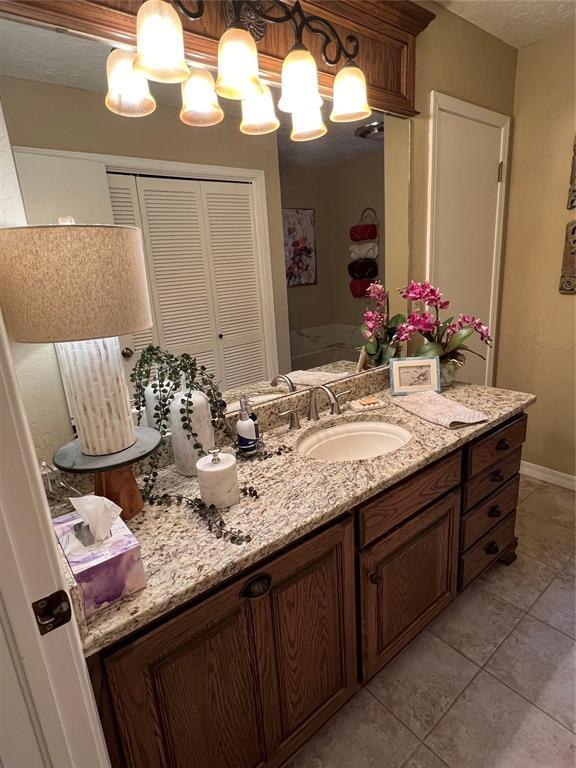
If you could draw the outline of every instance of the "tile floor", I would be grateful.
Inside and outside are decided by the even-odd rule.
[[[509,567],[498,564],[482,576],[361,691],[290,761],[286,768],[574,768],[576,764],[576,668],[575,567],[576,493],[522,477],[518,512],[519,558]]]

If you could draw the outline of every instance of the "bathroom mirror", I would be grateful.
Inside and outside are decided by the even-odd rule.
[[[158,108],[148,117],[136,119],[117,116],[105,108],[107,43],[0,18],[0,100],[13,152],[29,224],[56,223],[61,216],[71,216],[79,223],[133,224],[143,229],[155,328],[122,339],[128,371],[146,344],[155,343],[177,354],[188,351],[218,377],[230,411],[236,409],[240,393],[250,393],[255,403],[286,395],[289,385],[285,380],[270,384],[277,374],[286,374],[299,389],[357,373],[366,280],[381,279],[396,301],[396,289],[407,281],[410,120],[374,112],[367,120],[338,124],[329,121],[331,104],[325,99],[322,113],[328,134],[310,142],[291,141],[289,115],[276,109],[281,125],[276,132],[258,136],[242,134],[240,102],[219,99],[226,116],[220,124],[199,129],[180,122],[180,85],[149,84]],[[17,370],[39,456],[50,460],[54,448],[71,438],[70,419],[53,346],[14,345]],[[350,239],[361,223],[374,225],[369,242]],[[272,88],[276,105],[280,95]]]

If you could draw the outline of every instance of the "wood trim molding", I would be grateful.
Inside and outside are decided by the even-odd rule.
[[[415,38],[434,19],[434,14],[408,0],[303,0],[303,7],[332,22],[343,37],[352,32],[360,39],[359,64],[366,74],[370,104],[376,109],[405,116],[414,115]],[[65,30],[73,34],[100,39],[111,44],[135,45],[136,13],[141,3],[136,0],[3,0],[0,6],[0,16],[11,19]],[[207,3],[204,17],[195,23],[183,18],[186,58],[212,67],[216,66],[218,40],[225,28],[220,3]],[[283,59],[293,43],[291,25],[270,25],[264,38],[259,44],[260,69],[265,80],[274,85],[279,85]],[[320,56],[320,41],[311,37],[306,41],[319,64],[319,87],[323,96],[330,95],[336,70],[323,63]]]

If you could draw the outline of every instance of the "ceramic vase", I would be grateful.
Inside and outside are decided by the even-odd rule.
[[[183,428],[181,410],[184,406],[182,402],[186,395],[183,390],[176,393],[170,407],[172,430],[172,443],[175,468],[178,473],[187,476],[197,476],[196,463],[202,454],[193,446],[198,441],[202,446],[205,453],[214,447],[214,432],[211,419],[210,403],[208,397],[202,392],[194,390],[190,393],[189,401],[191,409],[190,423],[193,431],[199,436],[195,439]]]

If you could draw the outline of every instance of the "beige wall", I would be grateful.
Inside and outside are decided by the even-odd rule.
[[[208,129],[192,128],[181,124],[175,107],[159,106],[154,115],[134,121],[114,115],[104,107],[102,95],[94,92],[18,79],[0,77],[0,100],[3,106],[10,138],[13,145],[155,159],[265,170],[273,282],[280,370],[288,368],[290,359],[287,305],[284,271],[282,228],[276,135],[247,137],[239,132],[237,118],[229,117],[219,125]]]
[[[421,113],[412,120],[410,212],[411,224],[411,277],[422,280],[425,276],[426,250],[426,213],[427,209],[429,108],[430,92],[434,90],[511,116],[513,109],[517,50],[433,2],[422,2],[421,4],[436,14],[436,18],[416,39],[416,109]]]
[[[527,461],[565,473],[575,475],[575,369],[576,297],[558,293],[566,223],[576,218],[576,213],[566,209],[570,164],[576,124],[574,31],[568,30],[562,34],[531,45],[519,51],[514,110],[515,125],[510,184],[508,222],[501,309],[500,343],[496,385],[536,393],[539,402],[529,412],[528,438],[523,458]]]
[[[360,324],[365,303],[351,296],[349,288],[350,277],[347,270],[350,243],[349,228],[357,223],[364,208],[371,207],[376,210],[382,226],[384,219],[384,190],[383,151],[377,151],[334,166],[281,166],[282,207],[310,207],[315,209],[318,284],[314,286],[296,286],[288,289],[290,329],[298,329],[333,323]],[[384,254],[381,252],[380,279],[384,279]],[[408,166],[403,170],[408,175]]]

